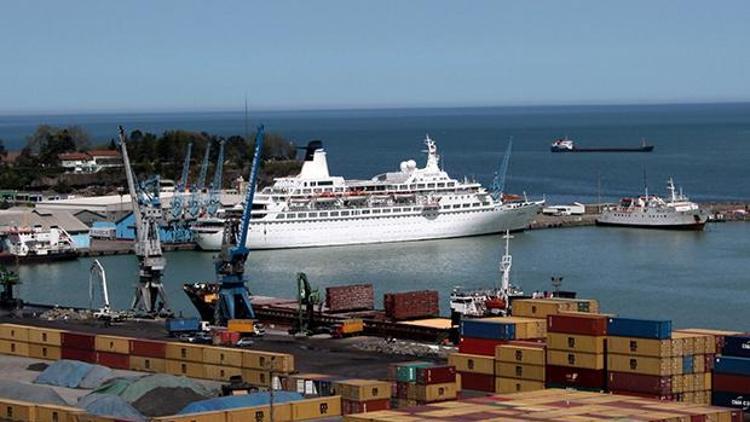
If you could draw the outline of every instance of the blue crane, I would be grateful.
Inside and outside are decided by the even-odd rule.
[[[200,215],[202,208],[202,204],[201,197],[205,184],[207,173],[211,143],[208,141],[202,162],[198,179],[196,183],[192,185],[190,198],[188,203],[187,212],[190,219],[197,219]]]
[[[512,147],[513,138],[511,137],[509,140],[507,148],[498,171],[495,174],[491,187],[491,196],[496,201],[502,201],[502,196],[505,192],[506,176],[508,170]]]
[[[188,143],[187,149],[183,164],[182,172],[171,201],[170,212],[170,220],[179,220],[182,218],[184,209],[184,193],[188,182],[190,162],[192,149],[192,143]]]
[[[214,217],[216,214],[220,206],[220,194],[222,186],[223,167],[224,159],[224,148],[225,142],[222,138],[219,142],[219,152],[216,165],[212,183],[211,184],[209,192],[209,197],[206,205],[206,209],[209,216]]]
[[[233,218],[227,218],[225,225],[221,251],[215,260],[216,279],[220,282],[219,295],[215,308],[214,322],[220,325],[224,324],[229,320],[237,318],[255,318],[254,310],[250,301],[250,294],[245,282],[244,276],[245,264],[250,251],[247,245],[247,239],[250,228],[251,211],[254,198],[264,139],[264,126],[260,125],[256,133],[254,154],[244,204],[244,209],[240,220]]]

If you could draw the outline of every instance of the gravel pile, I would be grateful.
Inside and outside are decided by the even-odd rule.
[[[456,348],[398,340],[389,340],[377,338],[369,338],[369,339],[352,344],[355,349],[367,352],[383,353],[384,354],[432,358],[447,358],[449,353],[454,352]]]
[[[93,318],[93,316],[91,312],[87,310],[77,311],[73,309],[58,308],[54,308],[44,312],[40,315],[40,319],[52,321],[63,320],[89,320]]]
[[[191,403],[207,399],[207,397],[197,393],[190,388],[180,387],[160,387],[152,390],[144,395],[136,401],[132,403],[133,407],[145,416],[152,417],[167,416],[176,414]]]

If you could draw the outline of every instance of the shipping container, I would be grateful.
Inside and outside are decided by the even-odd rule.
[[[241,368],[243,359],[243,351],[241,350],[221,347],[205,347],[203,350],[203,362],[209,364],[231,366]]]
[[[51,346],[62,346],[62,336],[63,330],[54,329],[37,327],[29,327],[28,338],[29,343],[40,344]]]
[[[129,355],[125,354],[104,352],[96,352],[96,363],[114,369],[120,369],[127,370],[130,368]]]
[[[200,363],[185,361],[166,359],[166,373],[179,376],[181,375],[193,378],[204,378],[205,374],[204,365]]]
[[[29,344],[28,356],[32,358],[48,360],[56,361],[61,359],[61,347],[57,346],[51,346],[39,344]]]
[[[130,338],[124,337],[104,335],[97,335],[95,338],[95,350],[99,352],[106,352],[122,354],[129,354],[130,350]]]
[[[251,319],[232,319],[227,322],[226,330],[229,332],[235,332],[243,334],[253,334],[254,332],[255,321]]]
[[[271,385],[271,376],[270,371],[267,371],[255,369],[242,369],[242,376],[244,381],[250,384],[258,386],[264,386],[266,387]]]
[[[173,336],[183,333],[189,333],[201,331],[202,325],[200,319],[196,318],[170,318],[165,320],[165,327],[168,333]]]
[[[579,352],[575,352],[551,350],[547,350],[546,360],[548,365],[565,366],[597,370],[605,369],[605,355]]]
[[[205,412],[187,414],[183,414],[160,417],[150,419],[151,422],[227,422],[227,415],[228,411],[209,411]],[[114,420],[112,422],[120,422]]]
[[[653,320],[624,318],[609,318],[607,328],[608,336],[633,337],[660,339],[666,339],[670,338],[672,330],[671,325],[671,321],[667,320]]]
[[[435,366],[416,369],[416,382],[419,384],[425,385],[447,383],[451,382],[455,383],[456,377],[456,369],[454,366],[446,365],[441,365],[439,366]]]
[[[726,356],[730,356],[750,358],[750,335],[744,334],[746,335],[740,335],[728,336],[724,338],[724,344],[721,353]]]
[[[29,342],[29,327],[21,325],[15,324],[6,324],[0,324],[0,339],[7,340],[17,341],[22,342]]]
[[[434,366],[434,364],[429,362],[422,362],[417,361],[413,362],[406,362],[394,364],[388,369],[393,369],[390,378],[400,382],[416,382],[417,376],[417,369],[421,368]]]
[[[488,392],[494,392],[495,388],[495,379],[494,374],[483,374],[472,372],[458,372],[460,380],[460,388],[463,390],[468,390]]]
[[[400,320],[411,319],[435,316],[439,316],[439,296],[437,291],[431,290],[396,293],[386,293],[384,296],[384,305],[386,317],[393,320]]]
[[[233,376],[243,376],[242,369],[238,367],[234,367],[217,365],[213,365],[206,364],[204,367],[204,376],[203,378],[220,381],[227,381]]]
[[[544,382],[526,380],[511,378],[497,377],[495,384],[495,393],[515,393],[542,390],[545,388]]]
[[[372,284],[358,284],[356,285],[333,286],[326,288],[326,308],[331,312],[353,311],[364,310],[372,310],[374,307],[374,290]]]
[[[750,395],[750,376],[732,374],[714,373],[712,377],[712,389],[716,391],[732,392]]]
[[[42,404],[37,404],[35,410],[35,418],[36,422],[77,422],[77,416],[85,412],[81,409],[73,407]]]
[[[750,376],[750,358],[727,356],[717,356],[714,360],[714,372],[717,373],[733,374]]]
[[[544,365],[546,361],[546,352],[544,347],[534,347],[522,346],[511,344],[507,344],[496,347],[495,360],[499,361],[535,365]]]
[[[667,339],[663,340],[632,337],[625,337],[607,336],[607,351],[610,353],[631,355],[653,357],[663,357],[680,356],[684,354],[683,348],[684,342],[677,340]]]
[[[714,390],[711,394],[711,405],[739,409],[745,412],[750,411],[750,398],[740,393],[719,391]]]
[[[207,346],[198,345],[182,343],[168,342],[165,346],[165,355],[166,359],[183,361],[196,362],[198,363],[203,362],[203,351]]]
[[[157,358],[140,356],[130,356],[129,362],[130,366],[130,370],[145,372],[166,373],[166,360],[161,358]]]
[[[673,392],[673,376],[658,376],[609,371],[607,375],[608,382],[607,383],[608,387],[612,389],[660,395],[665,394],[669,394]]]
[[[550,332],[547,337],[547,346],[549,350],[569,351],[586,353],[601,354],[605,353],[605,346],[607,337],[601,336],[593,336],[570,334],[558,333]]]
[[[673,364],[674,359],[670,358],[661,358],[630,355],[623,355],[608,353],[607,358],[608,371],[635,373],[649,375],[665,376],[672,375],[679,375],[681,371],[681,358],[678,358],[679,365],[676,369]]]
[[[287,373],[294,371],[294,356],[290,354],[259,351],[247,351],[243,351],[242,364],[242,368],[265,370],[272,370],[276,372]]]
[[[226,422],[246,422],[250,421],[255,422],[289,421],[292,421],[292,403],[274,403],[273,410],[273,420],[271,417],[271,411],[270,406],[258,406],[243,408],[238,408],[225,411],[226,417]]]
[[[565,388],[598,389],[603,389],[606,385],[606,374],[604,370],[595,370],[551,365],[549,364],[545,366],[546,385]]]
[[[496,361],[495,366],[495,377],[514,378],[534,381],[545,382],[545,369],[543,365],[536,365],[512,363],[502,362]]]
[[[583,335],[588,336],[607,336],[607,316],[598,314],[582,313],[561,313],[547,316],[547,328],[548,332]]]
[[[153,340],[131,339],[129,341],[129,350],[131,355],[136,356],[164,359],[166,358],[166,343],[161,341]]]
[[[513,316],[521,317],[542,318],[546,321],[548,316],[565,312],[590,312],[594,313],[598,312],[598,304],[595,300],[589,299],[567,299],[556,298],[552,299],[524,299],[512,301],[512,312]]]
[[[512,323],[505,323],[501,321],[497,321],[492,319],[469,319],[461,321],[460,332],[461,336],[467,337],[500,340],[511,340],[515,339],[515,332],[516,326]]]
[[[494,357],[488,357],[488,356],[453,353],[449,355],[448,364],[454,366],[458,372],[469,372],[490,375],[494,376]]]
[[[29,357],[29,343],[25,342],[18,341],[4,340],[0,340],[0,354],[14,355],[16,356]]]
[[[95,349],[95,335],[86,333],[70,332],[65,331],[61,335],[61,343],[64,351],[66,349],[74,349],[93,352]]]
[[[690,374],[694,372],[693,369],[693,356],[691,355],[689,356],[683,356],[682,359],[682,373],[685,374]]]
[[[35,420],[36,408],[34,403],[13,400],[0,398],[0,420],[5,421],[21,421],[26,422]]]
[[[508,340],[499,340],[468,337],[461,337],[458,347],[459,353],[481,355],[494,356],[495,354],[496,347],[508,343]]]
[[[449,400],[455,400],[457,396],[456,382],[449,382],[445,383],[426,385],[415,385],[415,399],[419,401],[428,402],[433,402]]]
[[[385,410],[389,410],[391,407],[391,399],[385,399],[365,401],[354,401],[342,399],[342,415],[348,415]]]
[[[96,352],[92,350],[82,350],[74,348],[68,348],[64,346],[61,349],[61,359],[74,360],[90,363],[96,363]]]
[[[347,319],[342,322],[341,330],[342,334],[350,334],[361,333],[364,329],[364,323],[362,319]]]
[[[344,380],[338,380],[333,382],[334,393],[341,396],[345,400],[360,401],[377,400],[390,398],[392,394],[391,387],[391,383],[386,381],[354,379],[348,379]]]
[[[315,419],[330,418],[341,416],[341,396],[330,396],[332,397],[318,398],[292,402],[292,418],[294,421]]]

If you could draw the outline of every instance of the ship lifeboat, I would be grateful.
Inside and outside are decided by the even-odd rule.
[[[505,202],[511,202],[520,201],[523,199],[520,195],[512,194],[507,194],[503,193],[502,196],[502,201]]]
[[[494,310],[504,310],[508,307],[507,306],[506,302],[501,298],[497,297],[491,297],[493,298],[489,298],[485,301],[485,305],[487,309],[491,312]]]

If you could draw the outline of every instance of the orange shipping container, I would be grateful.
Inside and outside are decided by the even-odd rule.
[[[670,358],[661,358],[630,355],[622,355],[610,353],[607,355],[608,371],[635,373],[641,374],[665,376],[670,375],[680,375],[681,371],[675,372],[673,363],[674,359]]]
[[[269,371],[266,371],[254,369],[242,369],[243,380],[248,383],[253,385],[262,386],[271,386],[271,376]]]
[[[684,342],[680,339],[667,339],[663,340],[639,338],[635,337],[627,337],[607,336],[607,352],[617,354],[652,357],[659,357],[682,356]]]
[[[416,385],[415,392],[416,400],[427,402],[432,402],[450,400],[456,399],[457,395],[457,389],[455,381],[450,383],[445,383],[426,385]]]
[[[77,416],[85,412],[81,409],[72,407],[49,405],[37,405],[35,410],[36,418],[36,422],[73,422],[77,421]]]
[[[29,345],[27,342],[17,341],[4,340],[0,340],[0,354],[12,355],[25,357],[29,357]]]
[[[210,411],[208,412],[204,412],[188,414],[160,417],[149,419],[153,422],[223,422],[227,421],[227,411]]]

